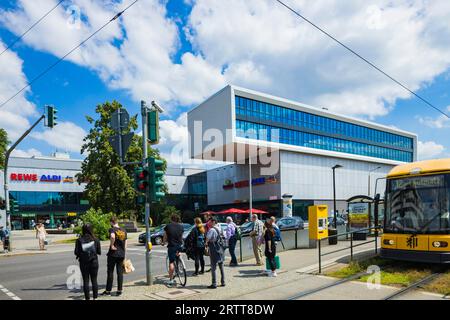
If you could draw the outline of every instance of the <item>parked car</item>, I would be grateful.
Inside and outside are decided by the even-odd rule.
[[[347,223],[348,222],[341,217],[337,217],[336,223],[337,221],[337,226],[346,225]],[[334,217],[329,217],[328,220],[328,225],[329,227],[333,227],[334,225]]]
[[[161,245],[163,241],[164,232],[164,228],[167,224],[164,224],[154,229],[154,231],[150,233],[150,237],[153,245]],[[138,239],[139,243],[145,243],[146,235],[145,231],[144,233],[140,234]],[[186,232],[186,230],[190,230],[192,227],[192,225],[185,223],[183,223],[184,234],[183,235],[183,239],[185,238],[184,235]]]
[[[241,236],[248,236],[251,231],[253,230],[254,226],[254,222],[247,222],[239,226],[241,232]]]
[[[280,230],[299,229],[304,229],[304,222],[302,218],[297,216],[294,216],[290,217],[285,217],[281,218],[276,222]]]

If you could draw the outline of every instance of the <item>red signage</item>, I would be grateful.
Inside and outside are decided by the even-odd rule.
[[[37,174],[29,174],[15,173],[11,173],[10,178],[11,181],[30,181],[34,182],[38,181],[38,178]]]

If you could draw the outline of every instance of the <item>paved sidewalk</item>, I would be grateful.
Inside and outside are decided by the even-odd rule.
[[[206,289],[211,282],[210,274],[208,273],[197,277],[189,276],[186,287],[168,288],[165,284],[167,280],[167,276],[157,276],[152,287],[146,286],[145,280],[124,284],[124,294],[119,298],[114,296],[101,299],[150,300],[182,299],[195,300],[264,300],[287,299],[301,292],[319,287],[325,284],[333,283],[336,279],[315,274],[317,270],[317,249],[299,249],[279,253],[282,268],[276,278],[268,277],[261,272],[263,267],[254,266],[255,260],[251,259],[242,263],[239,267],[225,267],[226,281],[226,287],[219,287],[215,289]],[[365,283],[351,282],[342,287],[337,287],[323,295],[319,294],[312,295],[306,298],[313,299],[379,299],[393,292],[395,288],[383,286],[378,290],[369,290]],[[327,261],[323,261],[324,267],[348,262],[346,250],[339,253],[330,255]],[[373,243],[359,247],[355,252],[359,256],[373,255]],[[427,295],[414,293],[421,299],[426,298],[441,298],[436,295]],[[325,250],[331,251],[338,248],[335,246]],[[338,247],[344,247],[346,242],[341,242]],[[193,273],[189,270],[188,275]]]

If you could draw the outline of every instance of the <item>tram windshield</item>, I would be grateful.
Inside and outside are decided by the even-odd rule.
[[[408,233],[442,233],[446,234],[450,233],[450,174],[442,174],[438,175],[433,175],[394,179],[389,179],[387,185],[385,219],[385,232]]]

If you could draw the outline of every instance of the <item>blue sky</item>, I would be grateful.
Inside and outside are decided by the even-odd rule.
[[[420,101],[380,75],[271,0],[189,1],[173,1],[139,0],[124,16],[31,86],[30,90],[0,110],[0,124],[14,138],[41,113],[46,103],[57,106],[60,126],[51,131],[41,126],[19,146],[18,155],[47,155],[55,151],[69,151],[73,158],[83,158],[77,151],[84,134],[90,129],[84,115],[94,115],[95,105],[106,101],[118,100],[133,114],[138,112],[140,99],[157,100],[168,109],[161,121],[162,153],[169,154],[174,145],[186,144],[185,112],[228,83],[239,85],[415,132],[419,135],[420,158],[450,157],[450,122]],[[406,83],[437,107],[450,113],[450,97],[448,93],[450,82],[450,44],[446,43],[450,32],[450,6],[444,0],[426,4],[421,1],[379,1],[376,6],[357,0],[348,1],[345,7],[338,1],[318,1],[308,7],[304,0],[292,0],[287,2],[401,81]],[[131,1],[67,0],[11,50],[0,57],[0,68],[7,70],[0,77],[0,100],[4,101],[19,88],[77,44]],[[0,4],[0,48],[10,43],[34,21],[56,4],[57,0],[11,1]],[[68,13],[74,7],[83,18],[79,21]]]

